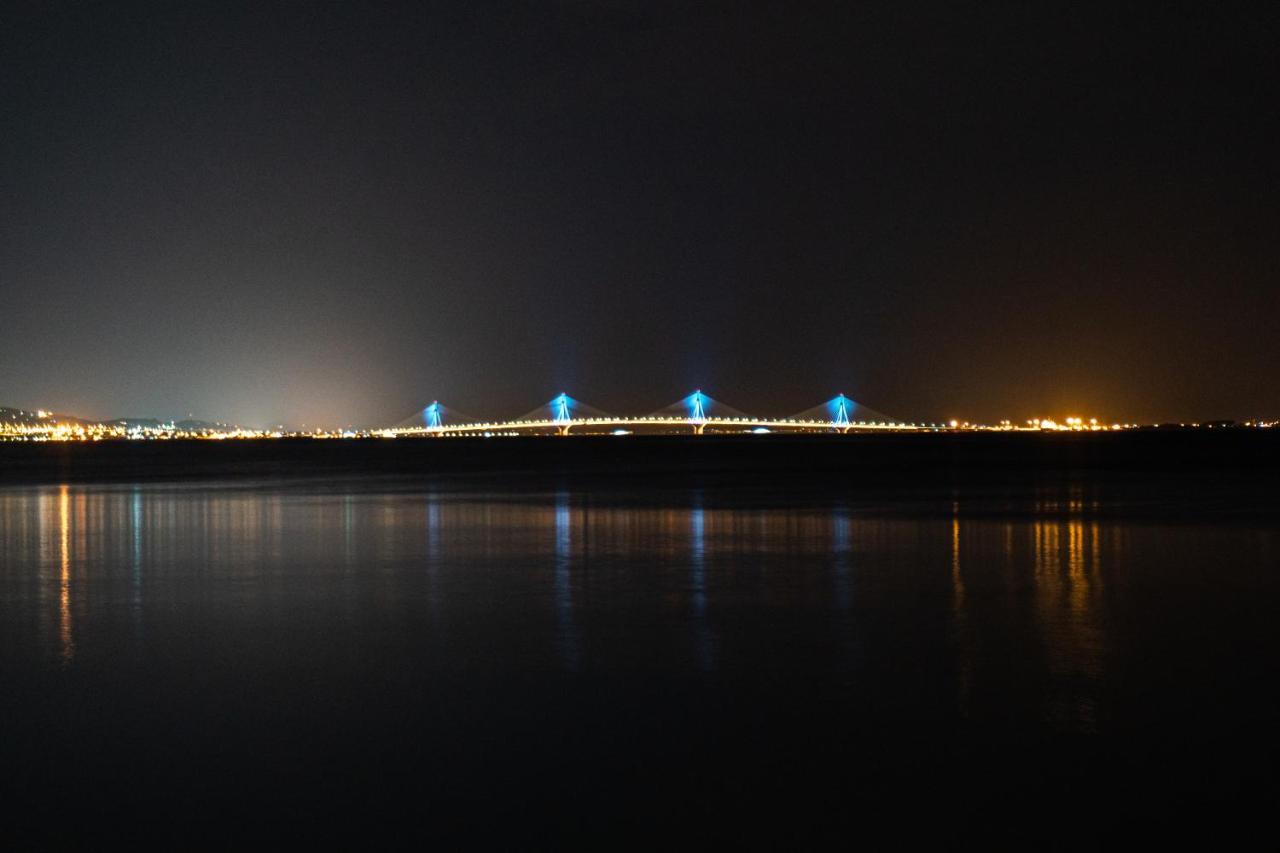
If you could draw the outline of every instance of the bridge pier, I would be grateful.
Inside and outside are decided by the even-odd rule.
[[[704,432],[706,424],[704,423],[695,423],[694,426],[694,431],[695,435],[702,435]]]
[[[570,432],[571,424],[566,423],[557,427],[557,434],[561,436],[568,436]]]

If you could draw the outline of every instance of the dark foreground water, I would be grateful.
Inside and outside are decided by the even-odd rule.
[[[963,494],[851,499],[804,491],[749,498],[730,490],[674,488],[638,495],[601,488],[508,488],[365,476],[361,479],[28,486],[0,489],[0,791],[5,837],[15,846],[155,842],[171,847],[460,843],[475,846],[738,846],[941,842],[944,846],[1013,842],[1053,848],[1169,838],[1273,844],[1277,781],[1276,628],[1280,610],[1280,535],[1270,517],[1223,514],[1221,495],[1202,518],[1183,502],[1165,519],[1158,494],[1124,504],[1077,480],[986,501]]]

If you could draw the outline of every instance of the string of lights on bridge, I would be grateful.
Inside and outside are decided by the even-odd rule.
[[[562,392],[537,409],[520,417],[504,420],[479,420],[460,415],[436,401],[425,407],[420,414],[386,432],[399,436],[503,435],[534,434],[608,433],[624,435],[639,431],[679,432],[686,431],[701,435],[708,431],[727,433],[907,431],[955,429],[956,423],[910,423],[897,420],[863,406],[842,393],[811,409],[786,417],[756,417],[733,409],[699,390],[695,391],[665,408],[646,415],[612,415],[597,410]]]

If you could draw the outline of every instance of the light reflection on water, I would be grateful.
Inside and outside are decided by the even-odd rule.
[[[1053,635],[1045,639],[1046,663],[1053,687],[1046,697],[1044,713],[1047,719],[1062,724],[1074,723],[1087,730],[1096,725],[1099,700],[1096,687],[1102,677],[1105,643],[1099,613],[1101,575],[1096,559],[1099,549],[1097,523],[1086,526],[1080,518],[1072,517],[1063,522],[1036,521],[1033,526],[1036,603],[1040,621],[1053,627]]]
[[[557,640],[563,662],[567,669],[576,670],[580,662],[579,640],[574,622],[573,579],[574,556],[573,551],[574,525],[567,491],[556,494],[554,523],[555,559],[554,568],[555,602],[559,634]]]
[[[637,670],[662,673],[773,672],[786,680],[803,671],[852,685],[862,677],[925,707],[941,689],[957,717],[993,718],[1021,707],[1047,726],[1090,733],[1119,711],[1106,705],[1123,687],[1108,673],[1113,658],[1136,652],[1116,646],[1106,629],[1135,605],[1123,592],[1164,572],[1200,578],[1195,532],[1099,520],[1095,503],[1075,497],[1036,501],[1035,512],[1022,517],[969,519],[958,501],[945,514],[898,517],[847,505],[770,509],[718,506],[713,497],[695,491],[660,506],[637,505],[573,491],[513,496],[361,487],[65,486],[0,491],[5,663],[105,669],[180,649],[194,661],[216,653],[219,635],[251,654],[291,625],[279,654],[302,654],[393,630],[420,667],[489,667],[566,672]],[[1246,566],[1270,560],[1271,535],[1213,538],[1213,549]]]
[[[58,648],[60,661],[65,665],[71,662],[75,654],[75,643],[73,633],[73,617],[71,611],[71,551],[69,541],[71,526],[69,508],[69,487],[63,486],[59,493],[58,509],[59,553],[60,570],[59,579],[59,617]],[[77,502],[78,508],[83,509],[83,500]],[[77,520],[83,519],[82,511]]]

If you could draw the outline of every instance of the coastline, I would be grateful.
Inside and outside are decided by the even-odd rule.
[[[684,502],[694,498],[719,504],[772,505],[843,499],[927,514],[1083,513],[1194,519],[1203,517],[1280,518],[1280,430],[1190,430],[1111,433],[1013,433],[721,436],[601,436],[321,440],[317,439],[122,441],[46,443],[0,443],[0,488],[76,484],[220,484],[231,485],[400,480],[404,488],[523,493],[569,488],[589,491],[605,502]]]

